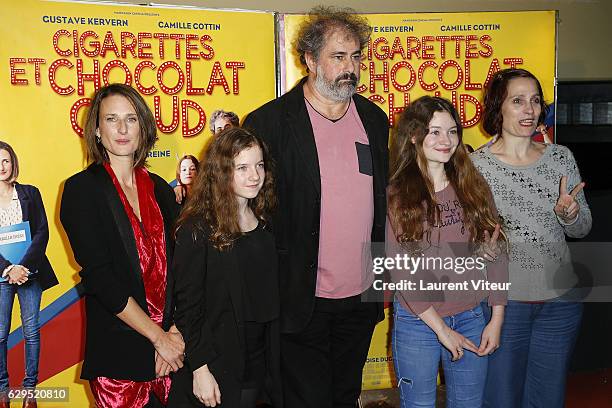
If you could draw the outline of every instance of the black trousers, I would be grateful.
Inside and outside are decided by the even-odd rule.
[[[266,372],[266,346],[265,342],[266,330],[269,330],[269,324],[246,321],[244,334],[247,345],[244,377],[240,383],[230,376],[222,382],[217,378],[221,391],[221,405],[216,406],[222,408],[255,408],[257,400],[260,394]],[[173,384],[168,406],[173,408],[204,407],[192,393],[192,375],[189,368],[183,368],[176,374],[183,377],[179,383],[183,386],[179,389],[178,382]],[[231,385],[226,389],[232,389],[235,395],[230,395],[223,386],[231,381]],[[148,405],[144,408],[158,408],[158,405]]]
[[[377,303],[362,303],[360,294],[352,297],[341,299],[332,299],[316,298],[314,311],[311,320],[306,328],[300,332],[281,335],[281,373],[286,408],[354,408],[361,391],[362,370],[366,360],[374,328],[377,322]]]

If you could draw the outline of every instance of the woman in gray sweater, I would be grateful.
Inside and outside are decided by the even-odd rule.
[[[581,320],[582,307],[580,303],[566,301],[568,291],[575,283],[565,236],[579,238],[585,236],[591,228],[591,214],[582,189],[584,185],[571,151],[564,146],[534,142],[531,137],[538,125],[542,123],[546,113],[546,107],[541,86],[533,74],[523,69],[505,69],[494,75],[485,94],[485,109],[483,125],[485,131],[496,138],[495,142],[471,154],[474,163],[488,182],[510,242],[510,260],[509,271],[511,283],[499,350],[489,358],[489,367],[485,396],[485,406],[498,408],[535,407],[555,408],[564,406],[566,374]]]

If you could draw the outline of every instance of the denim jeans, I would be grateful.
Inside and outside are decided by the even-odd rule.
[[[446,408],[479,408],[482,404],[483,393],[487,372],[487,356],[481,357],[465,349],[463,358],[453,362],[451,353],[439,342],[435,333],[421,319],[405,309],[396,301],[394,305],[394,322],[392,340],[394,366],[400,392],[401,408],[424,407],[434,408],[436,404],[436,383],[439,364],[441,358],[445,376],[447,393]],[[485,323],[482,307],[478,305],[474,308],[442,319],[450,328],[466,337],[478,346]]]
[[[534,304],[510,301],[506,307],[500,348],[489,357],[489,373],[485,389],[485,407],[504,408],[560,408],[564,407],[566,376],[580,325],[583,307],[581,303],[557,301]],[[488,319],[490,312],[487,307],[484,312]]]
[[[26,373],[23,383],[23,387],[34,388],[38,381],[38,371],[40,348],[40,335],[39,312],[42,292],[39,283],[35,278],[20,286],[0,281],[0,392],[6,391],[9,386],[7,363],[7,341],[9,333],[15,292],[19,301],[23,334],[25,342],[25,361]]]

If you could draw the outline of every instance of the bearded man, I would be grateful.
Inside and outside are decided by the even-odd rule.
[[[388,121],[384,112],[371,101],[355,93],[359,82],[362,51],[369,39],[371,28],[366,20],[347,10],[320,7],[312,10],[300,29],[294,47],[308,74],[291,91],[250,113],[243,125],[265,140],[274,158],[278,208],[270,224],[276,238],[280,269],[281,311],[281,365],[285,406],[291,408],[354,407],[360,394],[362,373],[375,324],[384,316],[381,303],[364,301],[374,277],[367,264],[370,243],[385,241],[386,187],[388,167]]]

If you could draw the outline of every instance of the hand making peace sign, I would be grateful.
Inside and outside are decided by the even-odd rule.
[[[555,206],[554,209],[555,214],[565,223],[572,223],[578,215],[580,207],[576,199],[577,194],[584,188],[585,184],[584,181],[575,186],[569,194],[567,192],[567,176],[563,176],[560,181],[559,197]]]

